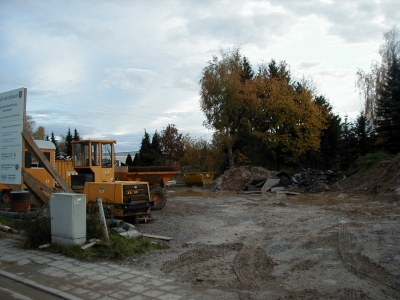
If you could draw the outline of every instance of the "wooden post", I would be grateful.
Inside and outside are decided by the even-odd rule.
[[[50,197],[50,194],[53,192],[51,188],[48,187],[33,176],[29,173],[24,170],[22,172],[24,182],[27,187],[32,190],[32,192],[43,202],[40,204],[48,204]],[[44,192],[48,193],[49,195],[46,195]]]

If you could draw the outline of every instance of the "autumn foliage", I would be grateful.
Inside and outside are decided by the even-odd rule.
[[[222,52],[222,59],[214,57],[204,69],[200,85],[201,107],[206,117],[206,125],[216,130],[220,138],[224,140],[230,160],[230,165],[234,164],[234,156],[240,157],[247,156],[251,162],[255,158],[254,153],[255,149],[270,156],[270,160],[276,162],[277,167],[297,162],[299,157],[311,149],[318,149],[322,130],[326,128],[327,116],[314,100],[315,96],[306,81],[300,81],[292,80],[290,72],[284,62],[278,64],[273,60],[267,65],[261,65],[257,74],[249,73],[248,63],[246,59],[241,56],[238,49],[228,52]],[[249,149],[248,143],[258,144]]]

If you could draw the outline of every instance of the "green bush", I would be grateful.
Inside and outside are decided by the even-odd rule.
[[[370,153],[364,156],[359,157],[350,167],[348,171],[346,172],[346,176],[350,176],[357,173],[362,172],[368,169],[378,162],[381,161],[388,160],[392,160],[394,157],[394,155],[383,152],[379,152],[377,153]]]

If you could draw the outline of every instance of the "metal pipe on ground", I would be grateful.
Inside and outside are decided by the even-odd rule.
[[[9,219],[21,219],[24,214],[26,214],[26,212],[20,212],[4,211],[0,211],[0,215]]]
[[[114,228],[115,227],[119,228],[123,227],[123,226],[125,223],[125,221],[117,219],[106,219],[107,224],[110,228]]]

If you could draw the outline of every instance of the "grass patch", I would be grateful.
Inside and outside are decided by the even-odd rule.
[[[110,243],[108,244],[101,242],[83,251],[80,246],[76,245],[67,247],[65,246],[53,245],[47,250],[55,253],[59,253],[72,258],[87,261],[94,261],[100,259],[121,260],[136,254],[142,254],[153,250],[166,249],[170,246],[160,243],[153,244],[151,240],[147,238],[138,238],[134,239],[123,237],[117,234],[110,234]]]
[[[104,243],[103,238],[103,231],[100,224],[98,214],[88,215],[86,222],[87,232],[87,239],[92,239],[101,240],[97,244],[84,250],[78,245],[68,246],[52,245],[45,250],[55,253],[59,253],[72,258],[87,261],[94,261],[98,259],[111,259],[120,260],[136,254],[142,254],[152,250],[166,249],[170,246],[160,242],[154,243],[148,238],[129,238],[123,237],[108,228],[110,241],[109,243]],[[51,222],[49,217],[41,215],[39,210],[36,212],[24,215],[19,223],[23,238],[20,246],[25,249],[36,249],[40,246],[51,242]],[[6,225],[12,227],[13,223]]]
[[[359,157],[351,166],[347,172],[346,171],[346,176],[350,176],[357,173],[362,172],[368,169],[378,162],[386,160],[391,160],[395,157],[394,155],[383,152],[380,152],[376,153],[370,153],[364,156]]]
[[[17,229],[21,226],[19,225],[20,221],[19,220],[11,219],[8,218],[4,216],[0,216],[0,224],[8,226],[14,229]]]

